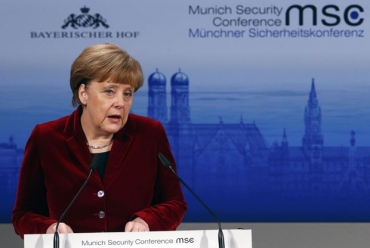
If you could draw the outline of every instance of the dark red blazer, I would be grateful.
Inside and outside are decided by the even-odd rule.
[[[89,181],[62,221],[70,226],[74,232],[107,232],[124,231],[125,224],[136,217],[140,217],[148,223],[150,230],[174,230],[181,222],[187,207],[178,179],[167,169],[160,162],[157,157],[158,152],[164,153],[176,170],[175,163],[163,125],[156,121],[148,118],[130,114],[126,125],[115,135],[106,170],[104,180],[100,179],[98,172],[94,171]],[[42,124],[36,125],[26,145],[20,176],[16,200],[12,216],[12,220],[16,233],[22,237],[26,234],[45,233],[48,227],[57,221],[80,188],[87,177],[92,159],[80,122],[81,108],[79,108],[70,115],[57,120]]]

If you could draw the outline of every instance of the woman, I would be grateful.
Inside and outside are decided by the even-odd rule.
[[[158,122],[148,118],[130,114],[134,94],[143,84],[143,76],[140,64],[123,50],[112,44],[98,44],[86,48],[77,58],[71,66],[70,85],[73,93],[72,104],[77,108],[71,115],[47,123],[36,125],[27,143],[21,168],[18,190],[12,218],[15,231],[23,238],[24,234],[47,233],[54,233],[57,221],[85,181],[89,172],[89,167],[93,156],[99,156],[101,162],[93,173],[86,186],[68,211],[58,229],[59,233],[82,232],[145,231],[154,230],[174,230],[181,222],[187,208],[178,179],[159,162],[157,155],[160,151],[175,165],[164,127]]]

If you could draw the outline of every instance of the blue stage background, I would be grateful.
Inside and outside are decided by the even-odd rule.
[[[145,86],[136,93],[132,112],[160,120],[165,127],[177,162],[179,174],[224,222],[307,222],[370,221],[370,126],[370,100],[368,96],[370,81],[369,23],[369,3],[364,0],[354,2],[341,0],[334,3],[313,0],[296,5],[286,0],[281,0],[272,4],[267,1],[202,1],[112,1],[108,4],[97,1],[18,1],[4,1],[0,10],[0,28],[2,35],[0,43],[0,185],[6,192],[0,207],[0,222],[9,222],[25,143],[33,127],[37,124],[69,114],[73,109],[70,103],[69,76],[70,65],[83,48],[95,43],[111,42],[120,46],[141,62],[146,78]],[[211,217],[185,188],[184,191],[190,207],[184,221],[214,221]]]

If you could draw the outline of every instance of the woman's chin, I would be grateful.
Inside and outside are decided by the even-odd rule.
[[[123,126],[122,125],[118,125],[112,126],[112,125],[109,127],[107,127],[103,129],[103,131],[109,134],[113,134],[117,133],[120,129],[122,129]]]

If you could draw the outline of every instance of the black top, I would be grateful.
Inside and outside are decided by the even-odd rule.
[[[111,151],[106,151],[108,152],[98,153],[92,153],[92,156],[100,156],[98,160],[99,162],[98,166],[97,164],[97,169],[101,179],[103,180],[107,164],[110,152]]]

